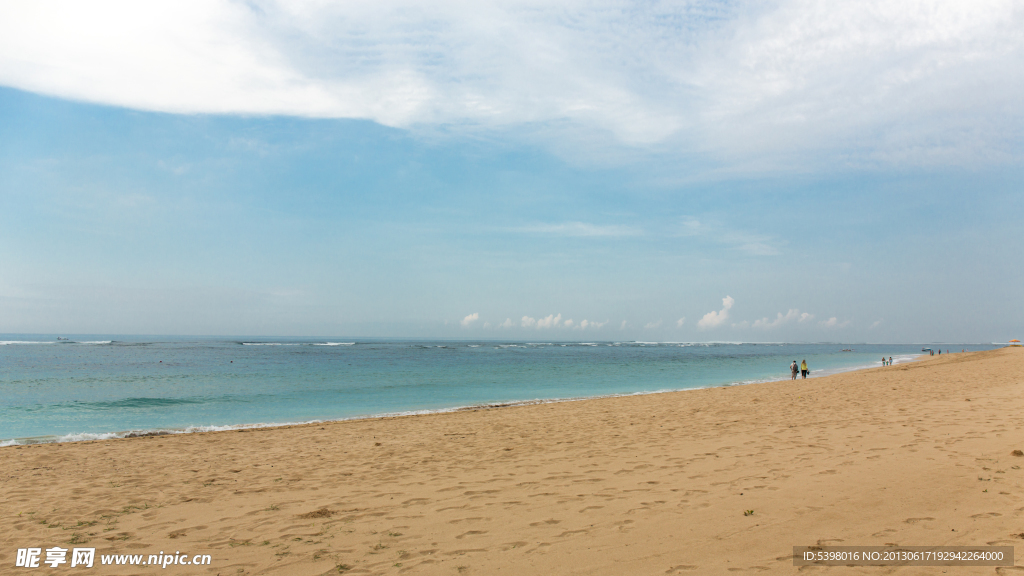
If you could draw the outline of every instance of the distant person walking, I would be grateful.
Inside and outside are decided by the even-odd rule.
[[[799,369],[796,360],[794,360],[790,366],[791,370],[791,379],[796,381],[798,373]]]
[[[806,360],[804,359],[801,364],[801,372],[802,378],[806,379],[808,375],[808,371],[809,372]]]

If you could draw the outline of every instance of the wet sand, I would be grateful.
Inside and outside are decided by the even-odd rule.
[[[0,573],[31,573],[14,567],[18,547],[96,547],[94,574],[467,574],[723,574],[728,572],[880,574],[1017,573],[1018,568],[963,568],[793,567],[794,545],[1024,545],[1024,458],[1011,453],[1024,447],[1024,348],[927,357],[917,362],[817,378],[673,393],[265,429],[0,448]],[[100,555],[161,553],[211,554],[210,566],[99,566]],[[78,571],[65,565],[49,572]]]

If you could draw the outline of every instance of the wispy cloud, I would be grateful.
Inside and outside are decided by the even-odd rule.
[[[642,234],[642,230],[628,226],[614,225],[598,225],[581,222],[566,222],[562,223],[555,223],[533,224],[512,229],[517,232],[572,237],[613,237],[638,236]]]
[[[752,325],[753,328],[771,329],[794,321],[800,323],[806,322],[814,318],[814,314],[802,313],[797,309],[789,309],[785,315],[778,313],[776,318],[772,320],[766,317],[755,321]]]
[[[677,319],[676,324],[677,328],[681,328],[684,325],[685,321],[685,317],[684,317]]]
[[[708,312],[698,321],[698,325],[701,329],[712,328],[719,326],[727,320],[729,315],[729,311],[734,304],[734,300],[731,296],[727,296],[722,300],[723,306],[722,310]]]
[[[458,130],[503,129],[512,126],[560,126],[578,142],[597,137],[632,146],[656,146],[752,164],[789,158],[806,169],[809,152],[837,162],[934,164],[991,161],[1021,156],[1017,141],[1024,115],[1015,104],[1023,98],[1024,13],[1013,0],[825,3],[809,0],[783,0],[766,4],[702,0],[639,4],[622,0],[550,3],[536,1],[472,3],[389,0],[367,3],[274,0],[178,2],[39,0],[0,4],[0,84],[62,97],[172,113],[282,114],[309,117],[362,118],[397,127],[448,126]]]
[[[738,230],[729,227],[720,223],[704,221],[689,216],[683,220],[675,235],[679,237],[685,237],[698,238],[703,241],[721,245],[753,256],[774,256],[780,254],[779,246],[781,242],[773,236]]]
[[[648,322],[644,327],[646,329],[654,329],[658,328],[662,325],[662,321],[661,320],[657,320],[657,321]]]

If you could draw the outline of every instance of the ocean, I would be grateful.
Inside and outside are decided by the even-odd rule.
[[[161,431],[178,433],[453,410],[467,407],[661,392],[789,379],[789,363],[807,359],[812,377],[880,365],[882,355],[904,363],[939,345],[735,343],[482,341],[421,341],[346,339],[99,336],[77,336],[63,341],[49,335],[0,335],[0,445],[112,438]],[[941,344],[942,351],[985,350],[999,346],[987,344]]]

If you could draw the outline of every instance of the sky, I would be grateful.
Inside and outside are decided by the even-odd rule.
[[[828,3],[808,0],[643,2],[277,1],[73,2],[0,2],[0,333],[336,336],[488,339],[797,342],[1005,342],[1024,333],[1022,226],[1024,202],[1024,6],[1009,0]]]

